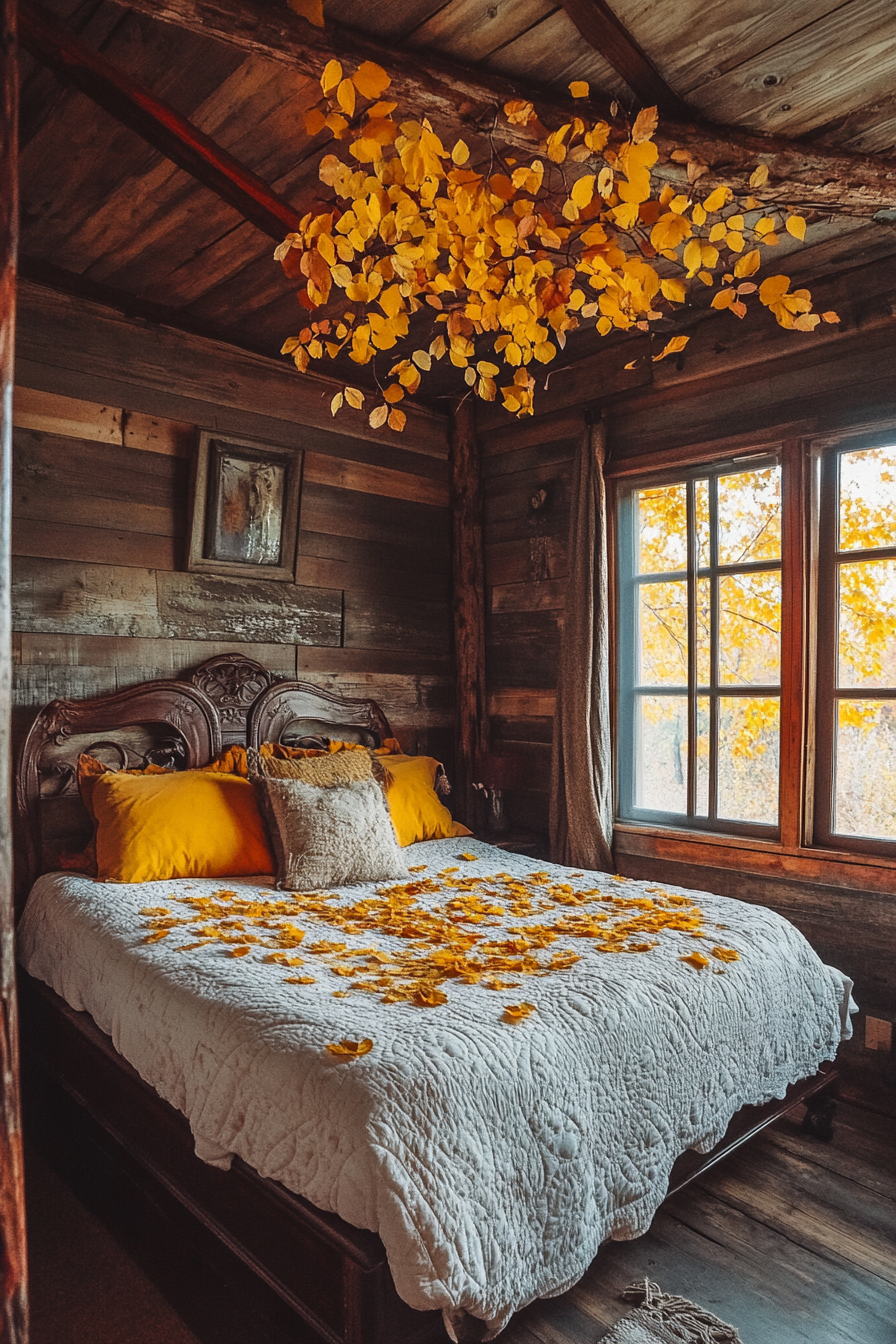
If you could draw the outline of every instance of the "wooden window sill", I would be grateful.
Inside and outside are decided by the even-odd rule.
[[[619,820],[614,827],[614,852],[619,856],[652,858],[716,868],[727,868],[754,874],[829,886],[896,894],[896,862],[886,857],[812,847],[789,847],[777,842],[762,841],[752,838],[638,825]]]

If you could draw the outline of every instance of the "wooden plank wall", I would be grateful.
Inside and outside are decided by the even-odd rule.
[[[831,340],[786,346],[794,334],[772,330],[754,344],[743,338],[712,353],[707,332],[701,333],[692,364],[642,371],[639,386],[628,386],[615,368],[622,352],[609,350],[590,367],[569,372],[565,402],[560,405],[562,378],[551,379],[547,413],[530,421],[502,421],[491,406],[479,420],[484,452],[488,694],[494,783],[505,784],[510,824],[546,836],[557,657],[565,604],[571,461],[587,405],[600,408],[608,424],[611,465],[639,459],[649,465],[653,453],[705,445],[720,455],[767,441],[788,425],[791,433],[809,434],[896,416],[896,369],[892,355],[896,326],[896,266],[849,278],[855,294],[866,294],[865,306],[844,299],[845,329]],[[725,893],[769,905],[797,923],[823,957],[853,976],[863,1011],[851,1055],[854,1067],[896,1090],[894,1055],[863,1049],[864,1012],[892,1020],[896,1011],[896,969],[891,952],[896,938],[896,873],[878,874],[875,891],[860,872],[854,878],[742,873],[711,861],[675,863],[667,856],[651,856],[630,837],[619,835],[615,852],[619,872]],[[542,488],[548,496],[544,510],[533,510],[532,498]]]
[[[349,695],[374,696],[382,703],[406,749],[450,758],[453,736],[447,435],[442,419],[415,410],[403,435],[369,429],[365,416],[352,412],[332,421],[328,407],[333,386],[233,348],[127,319],[116,313],[25,284],[21,286],[15,421],[13,561],[14,701],[18,736],[39,706],[56,696],[91,696],[153,677],[177,675],[216,653],[238,648],[282,675],[295,675]],[[185,572],[190,456],[201,428],[294,447],[304,455],[296,584],[193,574]]]

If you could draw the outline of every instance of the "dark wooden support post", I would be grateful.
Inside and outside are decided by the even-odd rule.
[[[18,1045],[15,988],[13,895],[10,796],[10,706],[11,702],[10,563],[11,454],[16,262],[18,230],[16,0],[0,0],[0,84],[3,93],[0,108],[0,1110],[0,1246],[2,1281],[2,1308],[0,1312],[0,1344],[27,1344],[27,1286],[23,1170],[18,1069]]]
[[[453,555],[453,593],[456,711],[455,811],[459,819],[471,825],[475,813],[473,783],[477,777],[487,745],[488,725],[485,673],[485,595],[481,453],[475,427],[475,409],[472,397],[468,395],[457,405],[454,412],[451,440]]]
[[[604,0],[561,0],[562,6],[588,43],[603,56],[622,77],[644,105],[658,105],[662,111],[686,120],[692,115],[684,101],[668,85],[647,55]]]
[[[257,227],[277,240],[299,228],[301,215],[252,172],[181,115],[145,89],[37,7],[22,3],[19,10],[20,44],[63,79],[71,82],[100,106],[226,202]]]

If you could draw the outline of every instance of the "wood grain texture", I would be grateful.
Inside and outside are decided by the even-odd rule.
[[[155,576],[158,596],[158,620],[163,636],[181,639],[230,639],[236,642],[282,642],[292,644],[337,645],[341,642],[342,622],[342,594],[337,591],[252,579],[245,580],[213,575],[157,572]]]
[[[62,78],[70,81],[106,110],[226,202],[257,227],[277,240],[300,226],[302,216],[243,165],[169,105],[152,94],[43,11],[29,4],[20,4],[21,41],[36,58],[54,70]]]
[[[587,42],[606,59],[622,77],[644,106],[657,105],[663,111],[668,111],[685,118],[690,115],[690,109],[674,89],[665,80],[651,59],[605,0],[561,0],[562,6]]]
[[[451,441],[452,497],[452,549],[454,646],[457,702],[456,748],[457,806],[460,819],[469,822],[474,814],[474,793],[471,785],[478,777],[479,766],[488,744],[488,724],[486,700],[485,579],[483,533],[483,495],[481,457],[472,398],[466,397],[455,407]]]
[[[374,59],[392,73],[392,92],[404,106],[422,108],[440,124],[440,134],[462,134],[476,119],[490,125],[495,104],[515,96],[533,96],[539,104],[564,116],[572,109],[564,94],[546,99],[543,84],[552,80],[562,85],[572,78],[590,78],[604,93],[625,95],[625,85],[599,55],[585,61],[572,24],[565,14],[553,14],[492,56],[488,64],[513,76],[509,80],[485,71],[473,71],[430,55],[424,64],[415,53],[336,25],[320,30],[281,10],[272,11],[259,0],[133,0],[131,7],[162,20],[291,65],[316,77],[325,61],[334,55],[344,60]],[[661,165],[668,165],[672,150],[684,142],[693,148],[712,170],[704,182],[716,186],[716,166],[744,185],[759,156],[769,163],[772,180],[770,199],[837,208],[870,216],[889,202],[896,179],[895,163],[762,136],[736,128],[667,121],[658,132]],[[530,145],[532,137],[525,127],[501,129],[506,140]],[[528,38],[531,51],[528,62],[524,49]],[[539,81],[543,87],[527,87],[527,81]]]
[[[116,389],[114,402],[153,415],[161,415],[212,430],[242,432],[217,411],[227,408],[262,417],[270,424],[280,423],[281,440],[301,446],[301,426],[333,430],[329,403],[339,384],[312,374],[299,375],[290,365],[250,354],[225,345],[171,329],[153,327],[87,301],[70,299],[24,281],[20,286],[20,355],[24,360],[73,373],[71,395],[84,386],[84,375],[107,380],[107,387]],[[419,442],[421,451],[447,456],[446,421],[418,407],[408,406],[406,430],[400,437],[389,430],[372,430],[363,415],[350,422],[355,437],[402,448],[411,454]],[[244,423],[247,437],[265,438],[253,428]],[[30,386],[43,386],[41,382],[21,376],[20,381]],[[47,390],[68,393],[58,383]]]
[[[0,652],[0,935],[0,1338],[4,1344],[28,1344],[27,1269],[23,1160],[20,1108],[12,869],[13,851],[10,810],[11,746],[11,668],[8,653],[11,622],[9,539],[12,465],[12,428],[18,227],[18,185],[16,5],[13,0],[0,3]]]

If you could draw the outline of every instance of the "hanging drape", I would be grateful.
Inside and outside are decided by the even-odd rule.
[[[559,663],[553,738],[550,829],[552,860],[570,866],[612,870],[613,782],[610,722],[610,677],[606,495],[603,473],[606,439],[604,424],[586,425],[577,450],[573,474],[569,554],[569,577]]]

